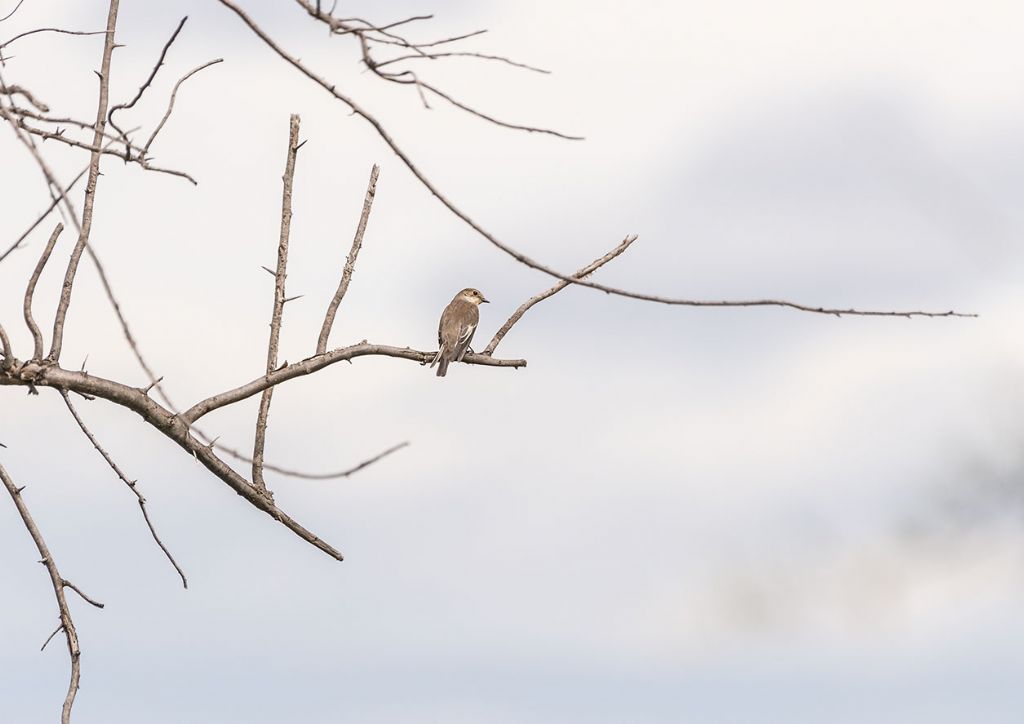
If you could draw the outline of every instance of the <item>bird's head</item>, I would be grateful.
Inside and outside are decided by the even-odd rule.
[[[480,291],[474,288],[466,288],[459,293],[458,298],[473,304],[478,305],[482,303],[489,303],[489,302]]]

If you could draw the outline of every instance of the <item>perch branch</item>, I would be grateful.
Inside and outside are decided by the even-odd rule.
[[[293,364],[283,366],[246,384],[210,397],[198,402],[179,416],[182,421],[190,425],[211,411],[248,398],[268,388],[297,377],[308,375],[333,364],[365,356],[383,356],[411,360],[422,364],[429,363],[437,352],[426,352],[405,348],[362,342],[348,347],[335,349],[321,355],[317,355]],[[495,367],[518,368],[528,366],[525,359],[499,359],[479,354],[467,354],[463,359],[464,363]]]
[[[10,370],[0,372],[0,385],[39,385],[104,399],[136,412],[149,424],[178,445],[251,504],[269,515],[304,540],[338,560],[342,560],[341,553],[296,522],[217,456],[210,447],[192,435],[186,425],[175,415],[145,394],[143,390],[79,371],[66,370],[55,364],[46,363],[42,364],[30,361]]]

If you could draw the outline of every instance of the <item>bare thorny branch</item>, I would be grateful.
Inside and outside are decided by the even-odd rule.
[[[114,120],[116,112],[133,108],[153,82],[187,18],[182,20],[164,45],[155,65],[132,99],[109,108],[110,71],[119,1],[110,0],[99,78],[96,120],[92,123],[50,116],[47,105],[25,88],[0,82],[0,114],[35,160],[46,181],[52,204],[0,258],[1,263],[57,207],[67,213],[77,232],[54,317],[50,353],[43,358],[43,336],[32,314],[34,291],[64,227],[58,223],[30,276],[22,310],[33,340],[32,358],[19,362],[5,329],[0,324],[0,386],[49,387],[57,390],[84,435],[136,497],[151,535],[187,586],[185,575],[156,533],[147,510],[145,498],[97,440],[72,403],[70,393],[105,400],[131,410],[194,458],[252,505],[274,518],[298,537],[340,561],[343,555],[277,507],[263,477],[266,470],[304,479],[345,478],[409,445],[405,441],[345,471],[323,474],[293,470],[265,462],[264,453],[272,393],[278,385],[338,363],[366,356],[390,357],[425,364],[435,353],[364,341],[328,351],[329,339],[337,312],[349,288],[372,209],[379,169],[373,165],[361,213],[336,293],[328,306],[313,356],[292,364],[277,364],[284,306],[290,299],[285,292],[295,165],[299,142],[299,116],[292,116],[284,177],[277,268],[271,271],[275,286],[265,373],[253,380],[199,400],[183,410],[175,407],[139,348],[90,240],[101,158],[112,153],[143,167],[192,179],[185,173],[151,166],[149,149],[171,115],[179,87],[191,76],[219,62],[219,58],[196,67],[175,82],[166,111],[144,145],[136,146]],[[465,355],[467,364],[492,367],[526,367],[526,359],[495,359],[496,348],[530,308],[574,284],[615,295],[672,305],[707,307],[779,306],[817,314],[904,317],[974,316],[954,312],[880,311],[820,307],[776,299],[708,301],[656,296],[590,282],[589,275],[627,250],[637,237],[629,235],[617,247],[569,276],[535,261],[489,233],[436,188],[374,116],[279,45],[232,0],[221,0],[275,53],[370,124],[385,143],[429,192],[484,239],[521,263],[556,279],[558,283],[524,302],[496,332],[482,353]],[[466,51],[435,50],[484,32],[480,31],[426,42],[412,42],[403,35],[405,27],[431,16],[414,16],[378,26],[361,18],[337,18],[319,2],[295,1],[334,35],[353,37],[359,44],[363,64],[380,79],[415,87],[425,100],[429,93],[475,116],[504,127],[572,139],[577,138],[551,130],[508,123],[478,111],[407,70],[384,70],[407,61],[467,57],[499,62],[539,72],[546,71],[496,55]],[[61,367],[64,328],[81,256],[88,251],[130,348],[150,382],[144,389],[86,373]],[[47,567],[57,600],[61,624],[51,637],[64,630],[73,667],[62,720],[67,722],[78,687],[80,649],[63,590],[68,587],[88,602],[101,607],[60,574],[24,504],[19,490],[0,466],[0,475]],[[195,426],[204,415],[261,394],[252,458],[220,444]],[[52,139],[90,153],[90,165],[66,187],[62,187],[37,147],[36,140]],[[79,217],[67,193],[82,175],[88,175],[83,210]],[[252,480],[247,480],[216,455],[216,449],[251,464]],[[93,132],[91,143],[70,138],[59,128],[60,124]],[[377,61],[373,52],[397,48],[399,55]],[[15,36],[9,43],[32,32],[88,33],[47,28]],[[17,105],[22,98],[32,109]],[[154,391],[164,404],[149,396]]]
[[[270,329],[266,367],[268,377],[277,366],[280,333],[284,308],[286,302],[285,285],[292,212],[292,194],[296,159],[300,144],[298,140],[300,125],[300,117],[294,114],[290,117],[290,128],[285,171],[283,177],[282,207],[275,282],[274,301]],[[274,387],[267,387],[262,394],[257,419],[252,467],[253,484],[265,495],[271,495],[267,489],[263,474],[263,463],[267,423]]]

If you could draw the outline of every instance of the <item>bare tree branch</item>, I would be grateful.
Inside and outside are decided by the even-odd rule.
[[[16,486],[4,467],[0,464],[0,478],[11,497],[25,526],[33,540],[50,577],[59,611],[61,626],[65,634],[71,663],[71,671],[68,691],[63,705],[61,720],[62,724],[69,724],[73,704],[79,687],[80,675],[80,657],[81,653],[77,633],[64,592],[65,587],[71,588],[95,605],[102,606],[88,598],[62,576],[50,552],[23,499],[22,490]]]
[[[102,143],[109,96],[110,67],[112,54],[115,44],[114,40],[119,0],[110,0],[105,40],[101,64],[97,112],[93,145],[96,149],[92,154],[86,189],[81,228],[78,240],[72,252],[68,265],[54,321],[52,345],[48,358],[54,362],[59,361],[63,340],[63,329],[66,316],[70,304],[73,285],[82,253],[88,244],[92,223],[101,154],[99,149]]]
[[[422,59],[433,60],[443,58],[465,57],[497,61],[512,66],[544,74],[551,74],[551,70],[547,70],[509,59],[508,57],[472,52],[445,52],[441,53],[418,53],[400,56],[383,61],[378,61],[375,65],[379,69],[389,65],[410,60]]]
[[[71,401],[68,393],[64,390],[59,390],[64,402],[81,430],[122,482],[124,482],[129,489],[136,497],[144,519],[153,539],[176,571],[181,579],[184,588],[188,588],[186,577],[182,569],[157,534],[149,516],[146,504],[146,498],[139,492],[136,480],[129,480],[109,454],[101,445],[86,425]]]
[[[203,443],[191,434],[187,426],[181,419],[145,394],[143,390],[83,372],[66,370],[53,363],[28,361],[11,370],[0,371],[0,385],[36,385],[55,388],[104,399],[136,412],[149,424],[178,445],[255,507],[265,512],[301,538],[338,560],[343,560],[341,553],[299,524],[219,458],[210,446]],[[427,353],[416,353],[423,357]]]
[[[60,202],[59,197],[52,200],[50,204],[45,211],[41,213],[28,229],[9,247],[0,255],[0,263],[9,255],[20,247],[22,243],[28,236],[33,231],[43,222]],[[78,174],[66,188],[69,192],[77,182],[88,172],[88,166]]]
[[[153,142],[168,120],[173,110],[178,90],[181,85],[193,75],[210,66],[223,62],[223,58],[217,58],[201,65],[190,71],[178,80],[172,90],[166,112],[144,145],[141,152],[142,157],[146,157]]]
[[[379,170],[379,166],[374,164],[371,171],[369,180],[360,217],[350,251],[346,260],[338,289],[328,307],[318,340],[316,354],[323,354],[326,350],[330,334],[337,310],[346,293],[352,277],[357,257],[361,248],[363,238],[374,199]]]
[[[62,584],[63,586],[72,590],[77,594],[85,601],[96,608],[103,609],[106,605],[93,599],[81,591],[82,590],[66,579],[62,579]]]
[[[25,0],[18,0],[15,6],[8,14],[1,18],[0,17],[0,22],[6,21],[14,15],[18,10],[21,6]]]
[[[311,357],[294,364],[284,365],[270,373],[234,389],[214,395],[195,404],[179,416],[182,421],[190,425],[211,411],[248,398],[268,388],[297,377],[308,375],[333,364],[365,356],[385,356],[410,360],[423,364],[429,363],[436,353],[364,342],[358,344],[332,350],[324,354]],[[528,366],[525,359],[499,359],[479,354],[467,354],[462,361],[466,363],[486,366],[519,368]],[[4,383],[0,376],[0,384]]]
[[[377,133],[428,191],[456,216],[494,246],[526,266],[542,272],[559,280],[624,297],[670,305],[697,307],[739,307],[772,306],[788,308],[805,312],[836,316],[925,317],[974,317],[978,315],[953,311],[907,311],[865,310],[808,305],[777,299],[727,300],[700,300],[669,297],[630,291],[574,278],[544,265],[503,242],[485,229],[444,195],[413,162],[386,130],[377,118],[364,109],[352,99],[338,91],[335,86],[312,71],[298,59],[287,52],[231,0],[217,0],[231,10],[272,50],[301,73],[324,89],[371,125]],[[308,0],[296,0],[305,7],[310,7]]]
[[[292,194],[296,157],[300,145],[298,139],[300,127],[300,117],[293,113],[290,118],[289,141],[283,183],[281,218],[275,282],[274,299],[267,356],[266,371],[268,376],[277,366],[279,341],[284,305],[286,301],[285,292],[286,272],[292,212]],[[263,392],[257,418],[252,469],[253,484],[265,495],[269,495],[263,475],[263,463],[267,422],[274,387],[266,387]]]
[[[531,307],[555,294],[571,284],[567,281],[560,281],[547,290],[533,297],[519,307],[494,335],[481,354],[491,355],[508,332]],[[634,235],[629,235],[619,245],[609,252],[578,271],[574,277],[578,278],[584,278],[625,251],[638,237]]]
[[[393,446],[370,458],[348,469],[339,472],[327,473],[310,473],[267,465],[263,466],[268,470],[272,470],[278,473],[299,479],[316,480],[324,480],[346,478],[366,468],[411,444],[407,441]]]
[[[81,36],[90,36],[103,34],[110,31],[78,31],[49,27],[44,28],[39,28],[21,33],[0,44],[0,54],[7,47],[17,40],[21,38],[35,34],[47,32],[70,35]]]
[[[141,86],[132,100],[125,104],[119,104],[112,107],[107,115],[107,119],[111,127],[119,133],[125,144],[126,148],[125,156],[126,160],[130,158],[129,142],[126,133],[114,122],[114,113],[119,110],[133,108],[154,80],[159,70],[163,66],[167,53],[181,31],[189,16],[185,16],[181,20],[163,47],[156,63],[147,78]]]
[[[32,301],[36,285],[44,268],[63,229],[63,224],[58,223],[51,235],[30,278],[24,298],[23,311],[25,321],[33,337],[34,343],[34,350],[33,359],[41,360],[43,356],[43,339],[42,334],[32,315]]]
[[[21,86],[15,85],[5,85],[0,88],[0,94],[8,96],[13,101],[14,97],[19,95],[25,98],[25,100],[38,110],[45,113],[49,111],[48,105],[39,100],[27,89]]]

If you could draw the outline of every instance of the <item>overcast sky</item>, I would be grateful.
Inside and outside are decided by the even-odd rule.
[[[337,564],[253,508],[134,415],[101,401],[78,404],[89,425],[146,495],[158,530],[190,578],[185,592],[147,533],[134,500],[78,431],[55,391],[0,390],[0,461],[20,485],[64,575],[108,606],[99,612],[71,597],[84,653],[76,722],[456,723],[1021,722],[1024,471],[1024,340],[1020,333],[1024,172],[1024,9],[1007,1],[717,2],[478,2],[345,3],[342,12],[384,22],[431,11],[436,19],[407,28],[416,40],[490,29],[464,46],[554,70],[549,76],[469,58],[409,65],[466,102],[504,119],[587,137],[581,143],[498,128],[363,73],[350,40],[330,37],[295,4],[238,0],[283,45],[372,111],[448,197],[505,242],[562,271],[576,270],[634,232],[640,239],[598,277],[629,290],[698,298],[777,297],[814,305],[977,312],[979,319],[833,318],[774,308],[718,310],[666,307],[571,288],[530,311],[505,339],[498,353],[530,361],[522,371],[455,365],[444,380],[408,361],[365,357],[278,388],[268,429],[267,460],[316,472],[344,468],[402,440],[412,445],[349,480],[316,482],[267,475],[280,506],[347,555]],[[145,353],[181,406],[261,374],[273,288],[261,265],[274,266],[289,113],[302,115],[288,286],[281,359],[308,357],[352,238],[371,164],[381,164],[376,203],[352,285],[337,318],[331,346],[369,341],[431,350],[441,309],[465,285],[485,292],[478,348],[521,302],[552,283],[491,246],[436,202],[362,121],[276,56],[215,0],[157,3],[123,0],[112,72],[112,100],[130,99],[181,15],[190,17],[154,85],[123,120],[148,131],[160,118],[174,80],[206,59],[225,58],[181,87],[173,117],[151,149],[160,164],[190,171],[199,186],[104,159],[92,238]],[[37,651],[57,619],[49,583],[13,506],[0,501],[0,721],[54,722],[69,668],[61,641]],[[29,87],[59,115],[93,118],[100,38],[37,35],[12,46],[3,79]],[[62,359],[104,377],[144,386],[90,264],[81,265]],[[42,177],[11,132],[0,133],[0,249],[11,243],[47,204]],[[24,359],[32,342],[20,321],[24,283],[52,226],[49,221],[0,266],[0,317]],[[102,29],[106,3],[29,1],[0,28],[0,40],[36,26]],[[252,399],[209,416],[203,426],[227,443],[250,449],[257,403]],[[35,296],[37,318],[49,325],[72,234],[66,232]],[[46,143],[46,156],[66,180],[87,164],[87,155]]]

